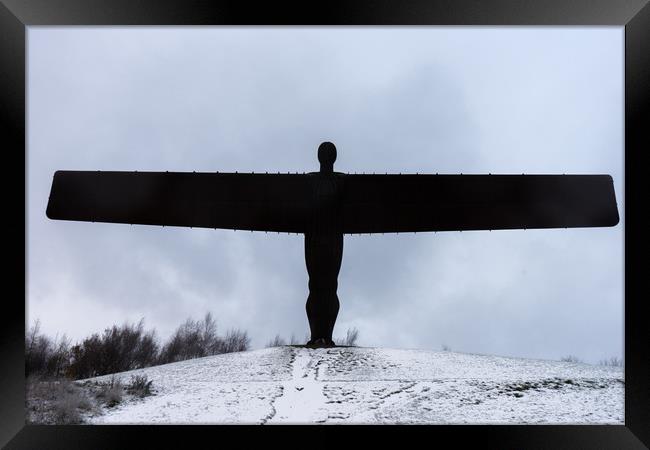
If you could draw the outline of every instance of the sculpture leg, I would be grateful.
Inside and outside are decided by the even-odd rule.
[[[311,334],[310,344],[317,345],[334,345],[332,338],[333,331],[339,309],[339,300],[337,294],[337,280],[342,258],[343,234],[323,235],[305,234],[305,253],[307,269],[309,276],[309,294],[306,305],[306,310],[309,322]]]
[[[311,341],[315,342],[322,338],[327,344],[333,344],[332,337],[334,328],[340,305],[338,297],[335,290],[330,289],[325,291],[317,291],[311,290],[307,300],[306,308],[311,332]]]

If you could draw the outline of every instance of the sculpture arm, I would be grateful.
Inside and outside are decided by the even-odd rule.
[[[266,174],[149,172],[57,171],[54,176],[46,213],[50,219],[151,225],[178,226],[300,233],[305,231],[309,220],[308,207],[311,200],[311,190],[307,174]]]
[[[347,175],[343,196],[342,217],[344,233],[372,233],[539,228],[596,227],[615,226],[619,220],[612,178],[608,175]]]

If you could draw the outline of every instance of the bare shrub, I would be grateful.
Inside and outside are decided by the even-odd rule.
[[[442,344],[441,348],[443,352],[451,352],[451,348],[450,346],[446,344]]]
[[[358,328],[354,327],[352,328],[347,330],[346,337],[344,341],[344,345],[349,346],[356,346],[356,344],[358,337],[359,333]]]
[[[51,424],[77,424],[83,422],[82,413],[93,410],[95,405],[87,396],[83,389],[67,379],[43,379],[32,376],[27,379],[26,405],[27,409],[26,421],[30,423]]]
[[[104,361],[105,357],[103,354],[103,344],[99,335],[95,333],[89,337],[84,339],[81,343],[74,345],[71,350],[71,363],[68,369],[68,374],[72,379],[87,378],[104,374],[105,365]]]
[[[70,396],[66,396],[58,400],[54,404],[54,419],[56,424],[77,424],[81,423],[81,417],[76,407],[75,400]]]
[[[560,361],[565,362],[578,363],[582,363],[583,361],[576,356],[572,355],[568,355],[560,358]]]
[[[25,375],[29,376],[33,374],[51,377],[58,377],[64,374],[69,364],[70,352],[70,342],[64,334],[60,339],[57,335],[54,340],[40,333],[40,319],[36,321],[27,332],[25,336]]]
[[[47,359],[46,368],[46,373],[51,376],[57,377],[63,377],[65,374],[70,363],[71,354],[70,349],[70,341],[65,334],[60,338],[55,336],[51,353]]]
[[[63,380],[59,385],[55,400],[53,403],[53,413],[56,424],[77,424],[82,422],[79,409],[90,410],[90,404],[84,395],[82,391],[67,380]]]
[[[285,346],[286,342],[278,333],[274,338],[269,341],[266,345],[267,348]]]
[[[245,351],[250,348],[250,339],[246,331],[242,331],[237,329],[231,329],[226,335],[223,339],[223,343],[222,352],[225,353]]]
[[[120,385],[114,386],[106,391],[104,396],[106,405],[109,407],[112,407],[118,404],[122,401],[122,389]]]
[[[105,330],[101,340],[101,361],[103,365],[100,372],[104,374],[120,372],[145,367],[155,359],[156,346],[154,332],[145,333],[143,323],[145,319],[141,319],[137,324],[124,323],[121,327],[115,326]]]
[[[99,383],[100,388],[95,397],[100,401],[106,404],[107,407],[112,407],[118,404],[122,401],[123,387],[120,379],[114,376],[112,376],[107,382]]]
[[[30,328],[26,334],[25,339],[25,370],[26,376],[37,374],[39,375],[44,373],[46,365],[47,356],[51,350],[51,341],[45,336],[40,335],[40,320],[36,320],[34,324]]]
[[[179,327],[163,347],[160,354],[159,363],[167,363],[213,355],[219,353],[223,353],[224,342],[217,334],[216,327],[216,323],[212,317],[211,313],[207,313],[202,321],[195,321],[189,318]]]
[[[180,325],[164,346],[160,347],[155,330],[144,331],[144,318],[135,324],[125,323],[120,326],[115,325],[105,329],[103,333],[95,333],[72,346],[65,335],[52,339],[40,333],[40,320],[36,321],[25,334],[25,376],[36,375],[58,378],[63,376],[77,380],[148,367],[155,365],[224,353],[249,350],[250,346],[250,339],[245,331],[234,329],[230,331],[222,339],[217,333],[216,323],[211,314],[207,313],[202,320],[195,321],[190,318]]]
[[[130,394],[134,395],[141,398],[152,395],[151,386],[154,380],[148,380],[148,377],[145,375],[132,375],[130,383],[126,387],[126,391]]]
[[[105,329],[102,335],[95,333],[70,349],[69,354],[70,363],[67,369],[67,375],[75,379],[88,378],[101,375],[131,370],[151,366],[158,360],[158,345],[154,330],[145,333],[143,324],[144,318],[136,324],[125,323],[119,327],[115,325],[110,328]]]
[[[26,379],[26,397],[25,401],[26,411],[26,422],[40,424],[55,423],[51,412],[52,404],[56,399],[56,383],[43,380],[40,375],[32,373]]]
[[[600,360],[598,364],[602,366],[617,367],[623,367],[624,363],[622,359],[617,357],[611,357],[606,359]]]
[[[142,334],[135,348],[133,358],[135,367],[140,368],[148,367],[156,364],[159,352],[159,346],[155,331],[154,329],[149,332]]]

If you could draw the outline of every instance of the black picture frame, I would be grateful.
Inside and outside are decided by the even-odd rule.
[[[15,258],[5,258],[7,281],[14,285],[21,283],[26,296],[26,215],[18,212],[25,209],[26,165],[26,89],[26,27],[34,25],[419,25],[613,25],[625,27],[625,295],[625,425],[536,425],[395,426],[381,427],[354,426],[347,429],[368,431],[383,438],[389,435],[432,443],[450,439],[456,444],[473,444],[503,449],[582,448],[642,449],[650,445],[650,357],[647,315],[641,288],[643,239],[639,231],[644,228],[642,204],[643,192],[641,156],[649,147],[647,127],[650,105],[650,7],[647,0],[544,0],[413,0],[400,2],[387,0],[340,0],[305,2],[250,2],[225,0],[2,0],[0,4],[0,108],[4,154],[16,157],[18,169],[6,164],[2,180],[4,192],[13,194],[3,196],[4,231],[7,241],[23,234],[24,250]],[[0,345],[3,360],[0,370],[0,444],[9,448],[121,448],[163,442],[165,447],[191,447],[193,442],[224,442],[224,435],[236,434],[240,446],[254,437],[250,426],[47,426],[25,425],[24,400],[24,352],[25,304],[6,290]],[[310,446],[314,440],[336,443],[329,434],[336,435],[338,428],[307,426],[298,431],[307,432]],[[256,427],[256,431],[275,436],[279,431],[286,435],[287,427]],[[19,173],[21,167],[25,177],[22,193],[8,174]]]

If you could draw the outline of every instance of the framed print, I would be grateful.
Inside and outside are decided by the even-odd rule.
[[[647,103],[649,9],[646,2],[609,3],[455,2],[412,2],[408,6],[378,2],[340,2],[309,9],[286,5],[241,6],[233,2],[185,3],[55,2],[2,2],[3,101],[11,154],[24,155],[24,305],[7,316],[3,393],[3,443],[9,448],[70,446],[116,447],[125,439],[160,437],[170,442],[246,431],[254,424],[373,424],[380,433],[423,433],[503,448],[609,447],[640,448],[648,445],[648,340],[640,294],[640,156],[647,145],[643,126]],[[255,427],[263,433],[297,427]],[[49,375],[47,387],[32,375]],[[71,406],[70,391],[84,399]],[[323,434],[331,427],[306,426]]]

